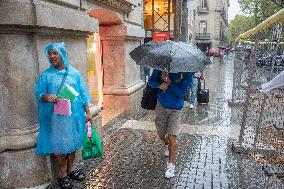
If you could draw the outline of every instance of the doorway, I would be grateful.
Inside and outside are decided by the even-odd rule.
[[[99,33],[95,33],[91,35],[90,35],[88,39],[87,40],[87,52],[88,68],[88,72],[89,90],[91,94],[93,99],[92,103],[101,108],[103,107],[103,75],[102,54],[102,46]]]
[[[117,14],[110,10],[102,8],[96,8],[89,11],[89,16],[96,18],[99,22],[99,33],[92,34],[88,39],[88,49],[89,67],[90,91],[92,92],[93,100],[95,104],[102,108],[101,114],[102,116],[102,125],[109,123],[116,118],[123,115],[128,106],[127,96],[125,96],[121,91],[125,85],[125,80],[129,79],[125,77],[125,67],[124,56],[125,52],[124,39],[127,33],[127,30],[121,19]]]

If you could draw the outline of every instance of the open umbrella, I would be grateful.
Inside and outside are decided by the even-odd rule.
[[[218,51],[214,48],[210,48],[209,51],[210,54],[214,54]]]
[[[179,42],[169,41],[161,41],[157,42],[150,42],[145,44],[138,47],[129,53],[131,57],[138,65],[140,65],[161,70],[166,70],[171,73],[184,72],[196,72],[204,69],[206,64],[210,63],[209,57],[206,56],[204,52],[202,52],[199,48],[194,45],[190,43]]]

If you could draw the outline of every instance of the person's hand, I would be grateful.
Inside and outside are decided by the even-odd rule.
[[[86,124],[89,120],[92,124],[92,117],[89,106],[84,106],[84,109],[86,113]]]
[[[167,77],[165,82],[168,84],[171,84],[171,80]]]
[[[163,90],[163,91],[167,90],[169,84],[165,82],[161,84],[160,83],[159,89]]]
[[[204,72],[202,70],[200,74],[200,79],[203,80],[204,80],[205,76],[204,78]]]
[[[90,113],[87,113],[86,116],[86,122],[90,121],[92,124],[92,117]]]
[[[58,99],[57,99],[56,95],[50,94],[44,94],[42,97],[42,101],[45,102],[58,103]]]
[[[167,83],[170,84],[171,82],[171,81],[168,76],[169,75],[162,75],[162,80]]]

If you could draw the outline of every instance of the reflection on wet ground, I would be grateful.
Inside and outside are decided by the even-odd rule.
[[[184,109],[181,124],[181,133],[178,137],[178,150],[176,166],[176,177],[169,180],[164,178],[164,172],[166,165],[166,159],[163,155],[163,145],[156,134],[154,124],[154,113],[152,112],[138,120],[131,120],[121,119],[109,127],[105,128],[104,133],[104,144],[105,154],[102,160],[97,159],[93,159],[81,162],[76,167],[81,168],[88,174],[86,181],[79,183],[75,183],[75,188],[115,188],[120,189],[129,188],[133,189],[138,188],[148,189],[157,188],[161,189],[178,188],[184,189],[203,188],[245,188],[284,188],[284,185],[276,177],[266,177],[260,166],[251,158],[244,155],[232,153],[230,146],[233,140],[237,140],[239,131],[240,109],[229,107],[227,101],[231,98],[233,82],[233,65],[230,59],[226,63],[221,65],[216,60],[214,64],[207,67],[206,74],[206,85],[210,92],[210,101],[208,105],[199,105],[194,109]],[[56,182],[53,186],[56,188]]]

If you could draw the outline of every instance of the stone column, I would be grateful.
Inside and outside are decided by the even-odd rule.
[[[96,32],[98,29],[98,22],[84,13],[76,10],[75,7],[80,8],[80,1],[72,1],[73,3],[57,0],[58,4],[49,1],[29,0],[9,0],[11,1],[0,0],[0,90],[0,187],[8,188],[29,187],[40,185],[51,180],[52,174],[49,158],[36,156],[35,151],[36,139],[38,132],[37,107],[34,95],[34,85],[41,71],[50,66],[43,52],[48,43],[62,41],[66,42],[70,62],[74,67],[78,68],[83,76],[87,79],[86,37],[91,32]],[[98,125],[97,117],[93,117]],[[98,111],[92,110],[96,115]]]
[[[100,34],[103,47],[103,55],[102,62],[103,60],[104,77],[104,86],[103,90],[104,94],[104,109],[111,110],[113,113],[118,115],[125,112],[125,116],[131,116],[140,111],[141,111],[140,102],[142,95],[142,88],[144,87],[144,83],[140,77],[140,68],[130,57],[128,53],[136,47],[140,45],[142,37],[139,39],[139,34],[144,37],[144,30],[136,28],[130,28],[125,26],[122,24],[120,25],[114,25],[110,27],[100,27]]]

